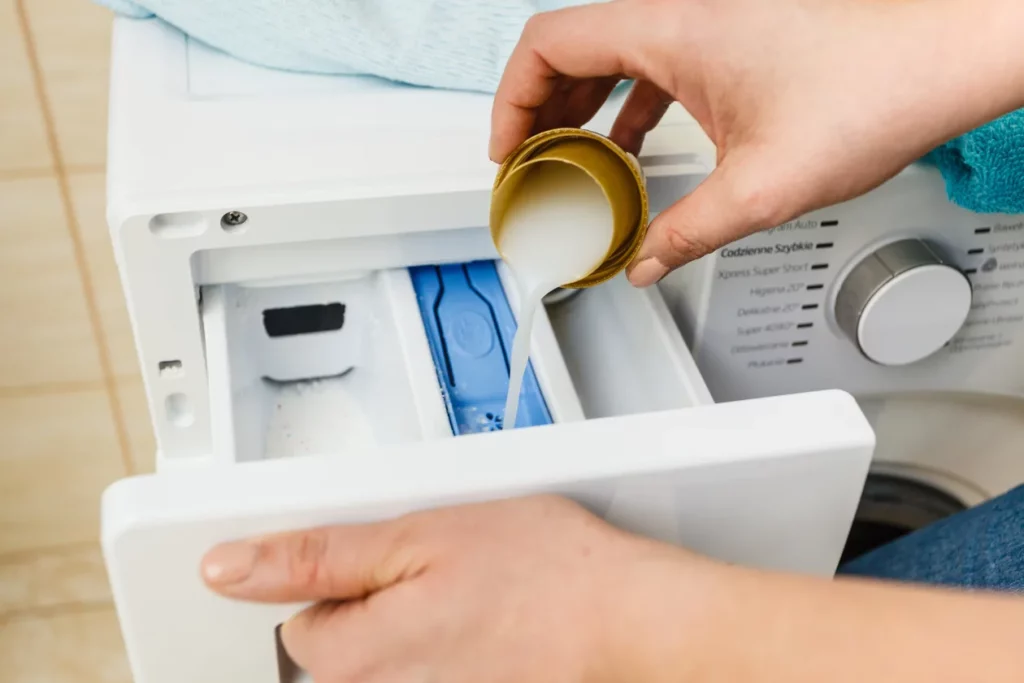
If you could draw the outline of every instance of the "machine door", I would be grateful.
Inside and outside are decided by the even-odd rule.
[[[378,448],[339,456],[309,456],[139,477],[115,483],[103,499],[103,548],[136,683],[281,683],[275,628],[303,605],[271,606],[247,604],[219,598],[203,586],[198,570],[201,557],[215,543],[256,535],[328,524],[369,522],[427,508],[543,492],[567,495],[620,527],[677,544],[734,563],[827,576],[835,570],[856,509],[873,450],[875,436],[854,401],[844,393],[824,392],[570,423]]]

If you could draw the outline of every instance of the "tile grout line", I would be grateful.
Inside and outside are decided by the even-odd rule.
[[[6,612],[0,612],[0,623],[34,619],[42,619],[109,611],[114,609],[113,600],[107,601],[70,602],[59,604],[14,609]]]
[[[0,170],[0,182],[22,180],[46,178],[54,177],[55,173],[53,169],[49,168],[24,168],[20,169],[10,169]]]
[[[106,169],[106,165],[104,162],[99,164],[70,164],[66,165],[66,171],[70,174],[90,174],[105,173]]]
[[[66,393],[82,393],[90,391],[102,390],[106,389],[106,383],[100,379],[90,381],[46,382],[27,385],[0,386],[0,398],[18,398]]]
[[[16,168],[14,169],[4,169],[0,170],[0,182],[22,180],[46,178],[56,177],[56,171],[52,168]],[[105,172],[105,165],[99,164],[82,164],[67,167],[67,171],[72,174],[97,174]]]
[[[98,541],[80,541],[51,546],[44,546],[0,553],[0,567],[23,563],[29,560],[45,556],[65,555],[93,549],[101,549]]]
[[[24,4],[24,0],[16,0],[15,7],[22,34],[28,53],[28,60],[43,119],[44,126],[66,218],[66,225],[70,234],[79,277],[96,343],[121,456],[126,475],[134,474],[134,466],[131,451],[108,343],[91,278],[80,228],[74,210],[66,169],[60,148],[51,106],[46,91],[36,43]]]

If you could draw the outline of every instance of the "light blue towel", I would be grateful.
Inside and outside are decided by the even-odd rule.
[[[95,0],[119,13],[139,19],[156,16],[202,42],[254,64],[287,70],[327,74],[368,74],[403,83],[432,87],[488,92],[495,91],[503,69],[529,17],[537,12],[584,3],[588,0]]]
[[[505,64],[528,18],[536,12],[593,1],[587,0],[95,0],[125,15],[140,18],[157,16],[191,36],[236,57],[259,65],[294,71],[333,74],[364,74],[421,86],[488,92],[494,92]],[[981,212],[1024,213],[1024,109],[942,146],[925,159],[942,170],[950,200],[970,210]]]

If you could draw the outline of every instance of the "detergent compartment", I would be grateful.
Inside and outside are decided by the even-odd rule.
[[[481,259],[474,262],[352,272],[314,281],[276,280],[203,286],[199,302],[210,396],[212,451],[217,462],[235,462],[329,454],[341,457],[379,447],[504,430],[503,407],[509,379],[509,358],[519,302],[502,263]],[[711,399],[657,291],[641,292],[619,278],[540,310],[521,398],[517,429],[709,404]]]

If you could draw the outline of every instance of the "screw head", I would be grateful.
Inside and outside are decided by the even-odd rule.
[[[247,215],[239,211],[230,211],[225,213],[221,222],[223,227],[228,228],[240,226],[245,223],[248,219]]]

